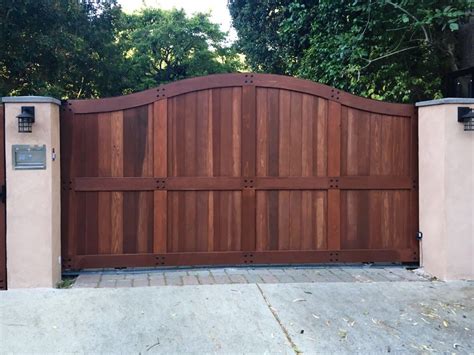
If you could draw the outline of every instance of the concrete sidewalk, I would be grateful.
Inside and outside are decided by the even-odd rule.
[[[466,354],[474,352],[474,284],[467,282],[411,282],[345,283],[341,282],[317,283],[239,284],[122,288],[118,289],[94,288],[59,290],[12,290],[0,293],[0,353],[27,353],[124,353],[131,354],[162,353],[166,354],[189,353],[283,353],[292,354],[299,353],[425,353],[432,352]]]

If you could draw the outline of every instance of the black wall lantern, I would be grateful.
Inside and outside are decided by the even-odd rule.
[[[458,122],[463,123],[464,125],[464,131],[474,131],[474,109],[472,109],[468,107],[458,107]]]
[[[21,133],[31,133],[32,131],[32,125],[35,121],[35,110],[34,106],[22,106],[21,109],[21,113],[17,116],[18,120],[18,132]]]

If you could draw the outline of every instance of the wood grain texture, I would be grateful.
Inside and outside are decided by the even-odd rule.
[[[395,105],[358,98],[335,89],[291,78],[260,74],[230,74],[182,81],[117,99],[109,99],[94,101],[74,101],[62,110],[62,192],[63,245],[68,267],[193,265],[198,264],[231,264],[360,261],[417,261],[418,248],[413,236],[417,226],[417,124],[413,105]]]
[[[5,203],[2,201],[0,201],[0,290],[7,288],[6,259],[6,226]],[[0,187],[5,185],[5,163],[4,159],[5,153],[5,133],[4,129],[5,125],[4,108],[4,104],[0,103]]]
[[[328,168],[327,166],[329,176],[336,177],[341,175],[341,141],[347,141],[347,135],[344,136],[344,140],[340,137],[344,134],[341,129],[341,104],[329,101],[328,110]],[[341,250],[341,201],[340,190],[338,190],[336,185],[336,189],[332,189],[328,190],[328,235],[327,240],[328,248],[334,250]]]
[[[242,233],[241,242],[241,248],[245,251],[254,251],[256,247],[256,195],[253,183],[249,182],[255,179],[256,171],[256,134],[257,126],[256,91],[255,86],[244,86],[242,90],[242,118],[241,122],[242,136],[242,162],[241,166],[242,176],[248,177],[249,184],[244,188],[241,195],[241,219],[242,217],[241,226]],[[234,109],[234,115],[238,113],[240,114],[240,110]]]
[[[149,104],[159,100],[164,100],[182,95],[187,93],[218,88],[235,87],[252,84],[257,87],[282,89],[307,94],[336,102],[340,102],[350,107],[376,113],[394,115],[409,116],[416,112],[414,105],[389,103],[358,97],[331,87],[306,80],[272,74],[250,73],[233,73],[229,74],[216,74],[172,82],[153,89],[119,97],[85,100],[70,100],[69,103],[74,112],[83,114],[124,110]]]
[[[153,108],[153,130],[151,130],[153,142],[153,160],[154,176],[161,178],[168,175],[168,113],[168,109],[167,100],[162,100],[154,103]],[[167,206],[167,191],[154,191],[153,202],[153,253],[162,253],[167,251],[167,225],[168,221]]]

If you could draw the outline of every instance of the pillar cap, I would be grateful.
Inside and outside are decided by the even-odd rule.
[[[467,105],[474,104],[474,98],[445,98],[441,99],[432,100],[417,102],[415,105],[418,107],[430,106],[448,104],[462,104]]]
[[[49,103],[56,104],[60,106],[61,105],[61,101],[57,99],[51,97],[43,96],[11,96],[7,97],[2,97],[0,101],[4,103]]]

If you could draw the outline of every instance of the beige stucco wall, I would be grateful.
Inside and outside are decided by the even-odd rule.
[[[459,98],[458,103],[452,103],[448,100],[444,103],[419,107],[419,207],[420,229],[423,233],[421,248],[422,265],[427,272],[443,280],[474,279],[474,132],[465,132],[462,124],[457,122],[457,108],[461,106],[474,108],[474,100],[467,99],[464,103]]]
[[[7,271],[8,288],[41,287],[54,287],[61,277],[60,252],[60,179],[59,134],[59,106],[55,103],[5,102],[5,135],[7,202]],[[13,170],[12,155],[12,144],[46,145],[46,170]],[[35,106],[35,120],[32,133],[18,133],[18,121],[16,117],[21,112],[21,106]],[[52,147],[56,153],[56,160],[52,162]]]

